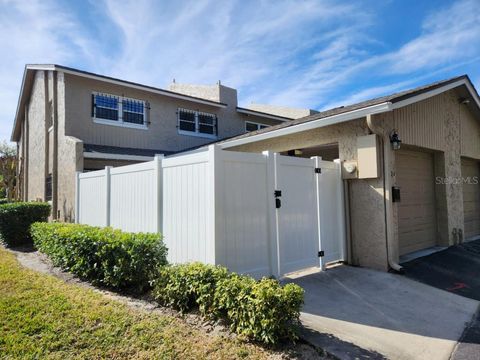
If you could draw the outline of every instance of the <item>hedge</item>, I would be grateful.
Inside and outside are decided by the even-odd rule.
[[[167,266],[160,269],[154,284],[153,294],[155,298],[161,305],[173,307],[183,312],[198,307],[202,315],[214,319],[223,319],[229,324],[232,331],[256,341],[272,344],[284,339],[296,340],[297,336],[300,312],[303,301],[304,292],[302,288],[294,284],[287,284],[283,286],[276,280],[265,278],[259,281],[247,276],[230,273],[224,267],[194,263],[181,265]]]
[[[77,275],[81,278],[107,287],[141,292],[149,288],[150,281],[159,267],[167,263],[166,258],[167,251],[160,234],[140,233],[129,233],[109,228],[102,228],[85,225],[60,223],[34,223],[31,228],[31,233],[36,247],[42,252],[49,256],[55,266],[58,266]]]
[[[0,205],[2,205],[8,203],[9,203],[8,199],[4,198],[0,198]]]
[[[0,238],[5,245],[11,246],[32,245],[32,240],[29,230],[31,224],[35,222],[47,221],[50,214],[51,207],[48,203],[28,202],[16,202],[12,203],[0,204]]]

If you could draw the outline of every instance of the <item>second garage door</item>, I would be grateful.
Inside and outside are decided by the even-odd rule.
[[[464,211],[464,237],[467,241],[470,239],[474,239],[480,235],[480,185],[477,183],[480,178],[480,165],[478,161],[467,159],[462,159],[462,165],[463,189]]]
[[[399,254],[401,255],[437,245],[436,244],[436,223],[435,200],[434,177],[433,156],[429,153],[405,150],[401,150],[396,153],[397,183],[401,189],[401,201],[398,205],[398,214]]]

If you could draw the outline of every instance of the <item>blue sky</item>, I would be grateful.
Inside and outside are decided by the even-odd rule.
[[[138,0],[106,1],[0,0],[0,41],[2,48],[0,64],[0,140],[9,138],[25,63],[56,63],[159,87],[166,87],[174,77],[179,82],[212,84],[219,80],[225,85],[238,88],[240,105],[256,102],[319,109],[344,105],[465,73],[470,76],[476,87],[480,90],[480,0],[436,1],[419,0],[361,1],[266,1],[230,0],[158,1]]]

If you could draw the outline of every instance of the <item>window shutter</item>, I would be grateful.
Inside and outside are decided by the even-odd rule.
[[[91,95],[92,97],[91,113],[92,119],[95,115],[95,96],[94,94]]]

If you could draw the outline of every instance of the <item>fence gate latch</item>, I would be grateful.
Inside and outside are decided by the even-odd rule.
[[[316,173],[320,174],[321,172],[321,168],[315,168],[315,173]]]
[[[323,250],[321,251],[318,252],[318,257],[324,257],[324,251]]]
[[[275,190],[274,192],[275,202],[275,206],[278,210],[281,206],[281,199],[278,198],[282,196],[282,194],[281,190]]]

